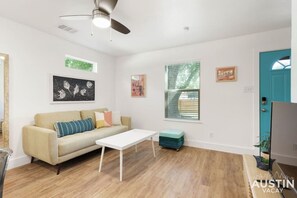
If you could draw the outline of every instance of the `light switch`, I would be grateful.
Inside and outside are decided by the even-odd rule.
[[[243,93],[253,93],[254,91],[254,90],[253,86],[245,86],[243,91],[245,92]]]

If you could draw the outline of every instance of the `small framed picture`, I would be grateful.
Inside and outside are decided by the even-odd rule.
[[[216,68],[216,81],[219,82],[225,82],[236,81],[237,79],[237,67],[235,66],[232,66],[228,67],[220,67]]]
[[[146,93],[146,76],[143,74],[139,75],[132,75],[131,78],[131,96],[134,97],[145,97]]]

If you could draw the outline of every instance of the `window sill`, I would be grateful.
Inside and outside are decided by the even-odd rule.
[[[164,121],[177,122],[191,123],[198,124],[202,124],[202,121],[200,120],[190,120],[176,119],[164,118]]]

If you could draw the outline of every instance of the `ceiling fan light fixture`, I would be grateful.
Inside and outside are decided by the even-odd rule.
[[[109,16],[104,13],[99,11],[100,10],[96,10],[92,12],[94,13],[93,16],[92,22],[96,27],[103,28],[107,28],[111,26],[111,21]]]

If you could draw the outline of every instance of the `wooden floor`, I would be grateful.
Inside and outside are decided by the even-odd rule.
[[[246,193],[243,178],[243,173],[242,156],[238,155],[201,149],[188,147],[184,147],[178,152],[168,149],[160,149],[156,142],[156,158],[153,157],[151,146],[151,142],[143,142],[138,147],[138,151],[136,154],[133,147],[124,151],[124,169],[123,182],[119,182],[119,152],[115,150],[107,150],[104,156],[104,161],[101,174],[98,171],[98,167],[101,150],[91,153],[67,162],[62,167],[60,175],[56,175],[56,168],[40,161],[7,171],[4,188],[4,198],[48,197],[67,197],[71,198],[92,197],[108,198],[119,197],[150,197],[154,198],[163,197],[188,197],[202,198],[211,197],[218,198],[222,197],[229,198],[237,198],[246,197]]]

